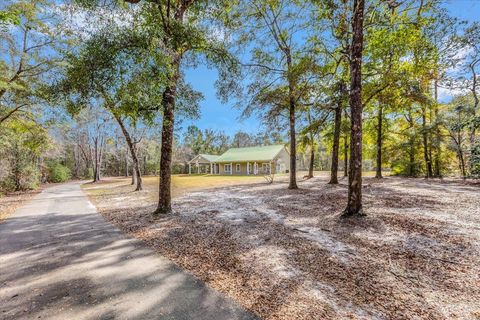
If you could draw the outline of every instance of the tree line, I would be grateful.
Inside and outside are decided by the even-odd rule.
[[[60,170],[67,177],[65,167],[75,176],[91,176],[96,182],[102,173],[116,175],[129,171],[137,190],[141,190],[141,175],[159,172],[160,189],[157,214],[171,212],[171,175],[175,170],[175,155],[181,153],[220,153],[230,146],[286,143],[290,152],[289,188],[297,189],[296,161],[299,153],[310,155],[309,178],[320,156],[329,153],[330,184],[337,184],[340,166],[348,178],[348,200],[344,216],[362,215],[362,173],[365,160],[374,160],[377,179],[382,178],[385,167],[393,174],[414,177],[438,178],[448,175],[460,175],[463,179],[480,176],[478,71],[480,63],[480,23],[460,21],[449,15],[441,0],[363,0],[289,1],[285,0],[213,1],[191,0],[113,1],[78,0],[60,5],[52,1],[32,1],[12,0],[1,8],[2,54],[0,84],[0,127],[3,175],[10,188],[21,189],[21,175],[37,182]],[[195,121],[200,115],[199,104],[204,95],[185,79],[185,70],[201,65],[217,70],[216,93],[223,102],[234,101],[243,118],[258,117],[271,135],[239,133],[232,138],[215,131],[181,126],[183,120]],[[445,92],[454,92],[453,100],[444,99]],[[70,17],[86,17],[80,22]],[[62,148],[53,141],[61,141]]]

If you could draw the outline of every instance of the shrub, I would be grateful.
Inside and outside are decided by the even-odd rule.
[[[172,166],[172,171],[171,169],[172,174],[179,174],[188,173],[187,165],[186,167],[185,164],[181,163],[174,163]]]
[[[16,171],[8,178],[6,183],[12,191],[34,190],[39,187],[41,174],[39,169],[33,165],[27,165],[20,168]]]
[[[54,163],[50,165],[49,166],[48,182],[58,183],[60,182],[64,182],[70,179],[71,177],[71,173],[69,169],[65,166],[59,163]]]

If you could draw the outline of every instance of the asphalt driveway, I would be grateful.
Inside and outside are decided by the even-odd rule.
[[[80,188],[80,183],[76,182],[49,187],[0,225],[0,319],[217,319],[257,319],[229,299],[221,295],[148,248],[140,242],[125,235],[101,217]]]

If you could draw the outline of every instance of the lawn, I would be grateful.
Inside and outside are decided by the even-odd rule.
[[[346,200],[347,189],[344,178],[339,185],[328,185],[327,174],[319,174],[316,178],[299,181],[300,190],[287,190],[287,177],[281,177],[272,184],[267,184],[260,178],[244,177],[174,176],[174,213],[154,220],[151,215],[155,205],[157,178],[146,178],[146,191],[135,193],[126,179],[113,179],[98,185],[85,185],[86,190],[105,218],[150,246],[219,291],[229,296],[264,319],[480,319],[480,196],[480,186],[451,180],[433,181],[417,179],[388,178],[384,179],[364,178],[364,202],[367,218],[339,219]]]
[[[96,202],[106,201],[114,206],[122,205],[122,201],[127,199],[144,205],[158,202],[158,188],[159,180],[158,176],[147,176],[143,178],[143,184],[144,190],[140,192],[132,192],[131,178],[118,177],[112,178],[104,178],[100,183],[86,183],[81,186]],[[185,193],[210,188],[222,187],[236,185],[260,183],[265,183],[265,178],[258,176],[227,176],[194,174],[192,175],[172,175],[172,197],[176,198],[185,194]]]

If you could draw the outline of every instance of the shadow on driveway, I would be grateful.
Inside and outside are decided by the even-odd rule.
[[[0,228],[0,319],[211,319],[256,319],[256,317],[186,273],[165,258],[145,247],[141,242],[127,237],[97,214],[95,210],[81,190],[78,182],[55,186],[45,190],[3,223]]]

